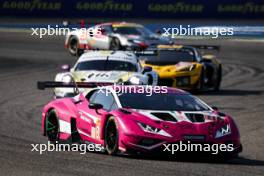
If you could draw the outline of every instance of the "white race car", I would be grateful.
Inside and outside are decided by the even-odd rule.
[[[152,67],[142,67],[137,56],[133,52],[129,51],[87,51],[79,58],[77,62],[71,69],[69,65],[62,65],[63,72],[57,74],[54,81],[61,82],[67,82],[65,83],[74,82],[86,82],[99,83],[97,82],[111,83],[141,85],[157,85],[158,80],[158,76],[156,72],[152,71]],[[73,96],[75,92],[73,88],[55,88],[54,92],[56,97]]]
[[[84,50],[93,49],[116,50],[144,50],[148,48],[153,48],[160,44],[172,44],[173,42],[169,37],[163,37],[152,32],[140,24],[123,22],[115,22],[113,23],[104,23],[98,24],[88,29],[84,28],[72,31],[67,34],[65,42],[65,47],[69,50],[70,54],[75,55],[81,55]]]

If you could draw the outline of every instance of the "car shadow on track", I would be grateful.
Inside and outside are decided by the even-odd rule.
[[[263,160],[259,160],[249,159],[242,157],[238,157],[238,158],[225,162],[232,165],[239,165],[254,166],[264,166],[264,162]]]
[[[150,156],[136,155],[128,156],[130,155],[124,157],[126,157],[132,159],[151,160],[160,161],[182,162],[203,163],[214,164],[221,164],[236,165],[255,166],[264,166],[264,160],[260,160],[250,159],[242,157],[238,157],[231,159],[226,160],[224,159],[220,159],[204,157],[169,157],[163,156],[165,157],[157,156]]]
[[[244,90],[228,89],[221,89],[223,90],[215,91],[206,91],[198,92],[194,92],[195,95],[204,95],[219,96],[219,95],[224,96],[236,96],[253,95],[259,95],[263,94],[263,91],[257,90]]]

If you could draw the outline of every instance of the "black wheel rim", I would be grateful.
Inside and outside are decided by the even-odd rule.
[[[110,121],[108,125],[106,131],[107,129],[106,138],[106,144],[108,149],[112,151],[112,149],[113,151],[117,142],[117,131],[115,123],[112,121]]]
[[[48,118],[46,122],[46,132],[48,137],[50,141],[56,141],[58,138],[58,122],[56,118]]]

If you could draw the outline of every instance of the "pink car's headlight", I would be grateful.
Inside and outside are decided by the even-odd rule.
[[[153,127],[149,125],[144,124],[144,123],[139,122],[137,123],[141,128],[144,132],[146,132],[156,134],[162,135],[168,137],[172,137],[172,136],[163,130],[158,128]]]
[[[227,125],[222,126],[222,128],[218,130],[217,131],[215,137],[216,138],[218,138],[231,134],[231,129],[230,124],[225,124]]]

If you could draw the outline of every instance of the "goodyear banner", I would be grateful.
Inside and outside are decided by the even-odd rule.
[[[0,13],[1,17],[30,17],[34,18],[39,17],[48,18],[52,17],[83,18],[95,17],[102,18],[108,17],[109,18],[166,18],[184,18],[182,19],[190,18],[264,18],[264,2],[259,0],[198,0],[142,0],[0,0]]]

